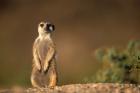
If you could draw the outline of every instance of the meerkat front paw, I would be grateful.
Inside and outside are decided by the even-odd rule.
[[[39,62],[35,62],[35,66],[40,72],[41,70],[41,66]]]
[[[45,73],[48,69],[48,64],[45,64],[43,70]]]
[[[37,68],[40,72],[41,70],[41,66],[38,66]]]

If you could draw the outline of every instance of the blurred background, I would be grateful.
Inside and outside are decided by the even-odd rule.
[[[77,83],[83,83],[83,79],[86,77],[90,77],[94,75],[100,68],[100,62],[97,61],[94,55],[94,53],[97,48],[110,47],[125,47],[130,40],[135,39],[140,39],[140,1],[138,0],[78,0],[0,0],[0,87],[10,87],[16,85],[26,87],[31,87],[30,81],[30,77],[32,64],[32,46],[34,41],[38,34],[37,31],[37,26],[40,21],[44,21],[48,20],[55,24],[56,28],[55,32],[53,34],[53,38],[55,42],[57,47],[58,56],[57,66],[58,64],[59,81],[58,85]]]

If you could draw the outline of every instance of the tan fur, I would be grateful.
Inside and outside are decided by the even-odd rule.
[[[56,63],[55,54],[56,56],[55,44],[54,46],[53,39],[52,41],[50,34],[52,33],[45,33],[44,28],[42,30],[41,27],[39,27],[39,35],[35,41],[33,47],[33,65],[31,77],[31,82],[33,87],[41,88],[42,87],[47,87],[47,86],[51,88],[54,88],[56,86],[57,82],[57,78]],[[44,26],[46,26],[45,24],[44,22]]]

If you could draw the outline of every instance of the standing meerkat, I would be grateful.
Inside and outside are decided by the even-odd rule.
[[[33,66],[31,76],[31,82],[33,87],[37,87],[38,88],[43,87],[47,87],[47,86],[51,88],[54,88],[56,86],[57,80],[56,62],[56,61],[55,57],[56,53],[55,45],[51,37],[52,31],[54,31],[55,28],[53,24],[47,22],[45,23],[46,22],[41,22],[38,26],[38,31],[39,35],[36,39],[33,46]]]

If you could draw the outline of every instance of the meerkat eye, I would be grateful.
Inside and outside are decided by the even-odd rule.
[[[45,25],[42,23],[39,25],[42,27]]]
[[[55,29],[54,25],[52,24],[47,24],[47,31],[54,31]]]

